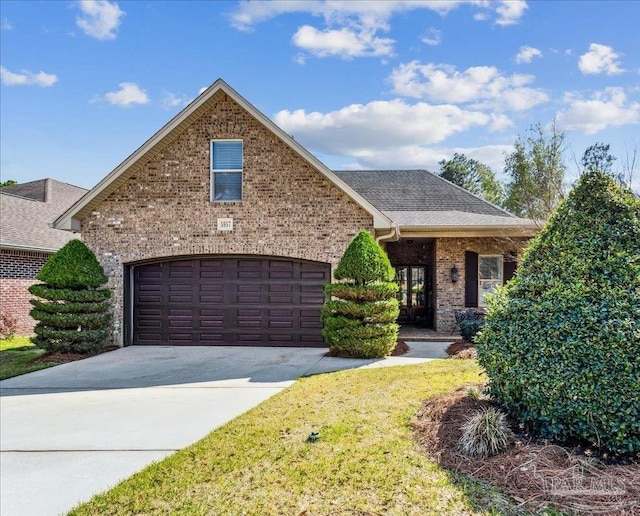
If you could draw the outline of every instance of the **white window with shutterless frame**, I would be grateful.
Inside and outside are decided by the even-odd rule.
[[[211,185],[211,202],[235,202],[242,201],[243,185],[243,141],[238,139],[219,139],[210,141]]]

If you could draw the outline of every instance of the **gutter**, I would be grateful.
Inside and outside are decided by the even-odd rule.
[[[12,250],[25,251],[37,252],[46,253],[53,253],[57,252],[60,248],[42,248],[30,246],[26,246],[16,245],[4,243],[0,243],[0,249]]]

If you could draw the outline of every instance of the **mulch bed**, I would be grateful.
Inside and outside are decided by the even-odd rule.
[[[477,358],[477,354],[476,349],[474,343],[469,341],[461,340],[452,343],[446,350],[446,351],[450,358],[459,359],[468,359]]]
[[[462,433],[460,427],[478,410],[491,405],[490,401],[468,395],[469,386],[455,391],[431,398],[426,402],[412,423],[412,428],[423,451],[432,457],[444,468],[465,473],[485,483],[490,484],[513,497],[519,509],[534,512],[549,507],[579,515],[640,515],[640,462],[628,458],[617,461],[596,459],[591,451],[578,448],[568,448],[533,440],[514,427],[515,439],[504,453],[485,459],[475,459],[458,452],[456,448]]]
[[[31,361],[32,362],[46,362],[67,363],[83,359],[119,349],[119,347],[114,345],[106,346],[96,352],[87,354],[71,353],[63,352],[59,351],[43,354]]]

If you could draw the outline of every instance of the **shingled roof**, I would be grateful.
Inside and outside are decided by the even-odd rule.
[[[37,181],[9,186],[0,189],[0,248],[55,252],[70,240],[79,236],[70,232],[50,228],[49,224],[84,195],[88,190],[51,179],[42,179]]]
[[[426,170],[367,170],[363,171],[334,171],[337,176],[359,193],[398,225],[402,229],[426,230],[465,229],[525,228],[530,229],[536,226],[530,220],[519,218]]]

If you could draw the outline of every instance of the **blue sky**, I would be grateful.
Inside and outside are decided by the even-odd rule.
[[[220,77],[333,169],[378,169],[423,168],[438,172],[440,160],[462,151],[502,172],[504,154],[532,124],[548,125],[552,120],[567,134],[566,158],[572,177],[585,148],[596,142],[609,143],[619,169],[635,148],[640,155],[640,2],[410,1],[302,1],[216,2],[0,1],[0,150],[1,178],[23,182],[48,177],[91,188],[216,79]]]

